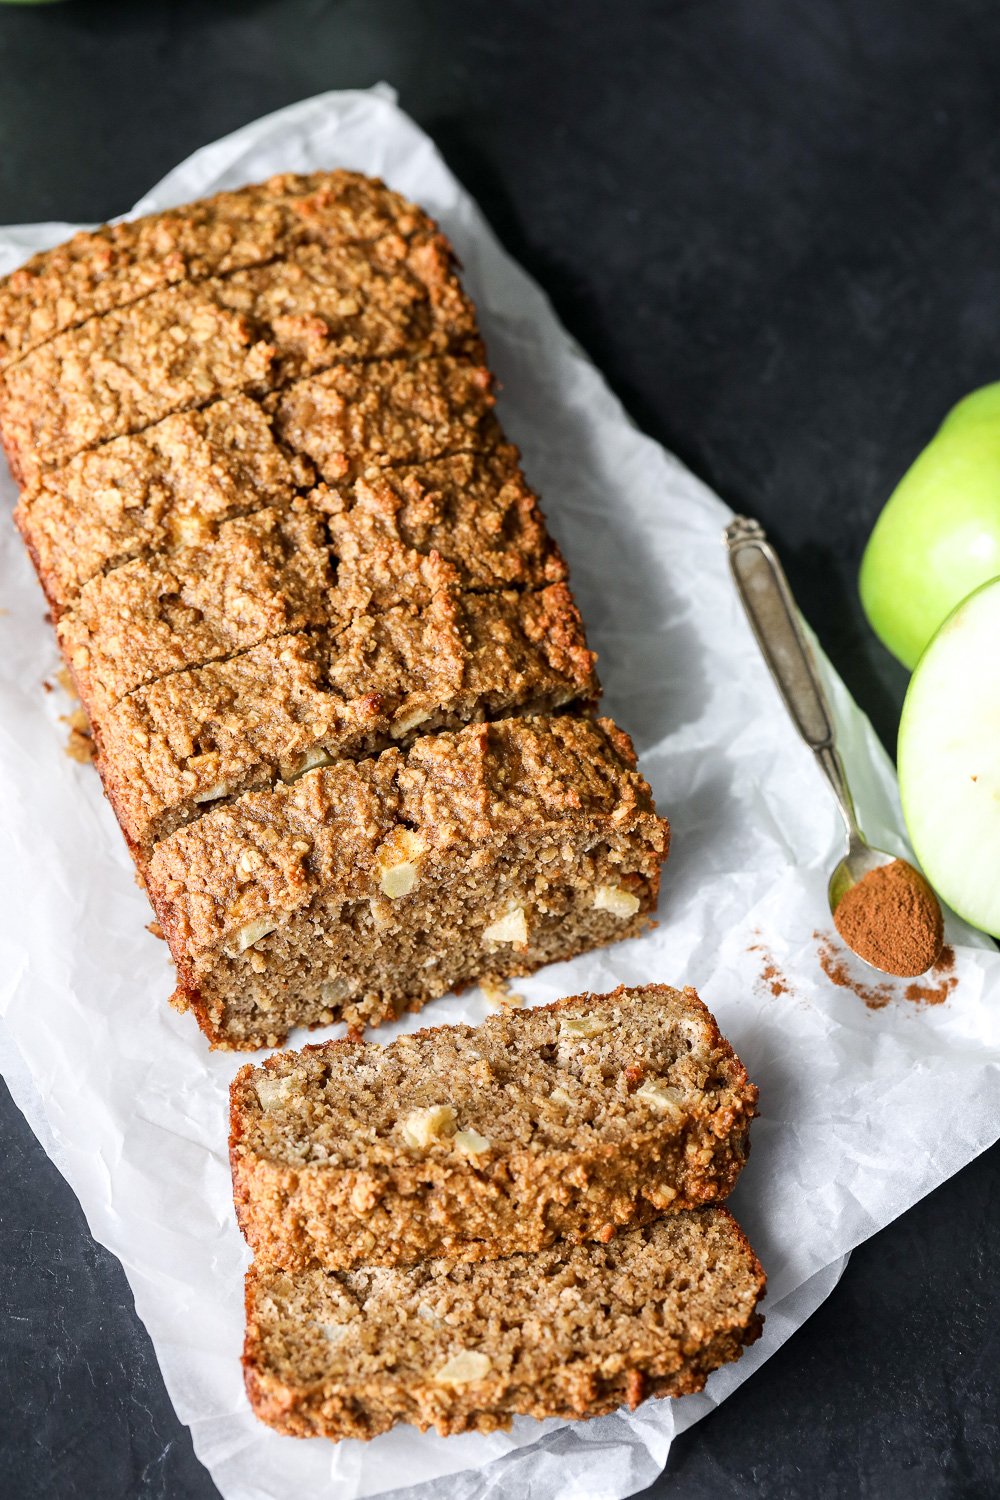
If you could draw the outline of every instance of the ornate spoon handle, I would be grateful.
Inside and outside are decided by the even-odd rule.
[[[758,645],[791,717],[805,743],[812,748],[834,792],[850,836],[860,838],[854,805],[836,746],[833,716],[814,665],[812,654],[800,624],[796,605],[783,569],[760,524],[750,518],[736,517],[724,533],[732,576]]]

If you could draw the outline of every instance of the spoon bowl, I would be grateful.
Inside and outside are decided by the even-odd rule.
[[[895,863],[907,864],[905,860],[897,860],[896,856],[868,845],[860,834],[849,836],[847,852],[834,868],[828,884],[828,897],[830,912],[833,917],[842,899],[852,887],[874,870]]]
[[[874,848],[866,843],[859,833],[849,836],[848,851],[833,870],[828,887],[828,899],[831,914],[836,922],[836,911],[843,899],[857,883],[875,870],[893,865],[906,872],[913,882],[919,885],[923,901],[927,904],[928,912],[934,912],[937,931],[940,935],[943,927],[940,906],[936,896],[920,872],[905,859]],[[871,954],[861,952],[843,929],[838,925],[839,938],[860,959],[878,972],[895,977],[916,978],[915,974],[885,967],[875,961]],[[940,955],[940,937],[938,947],[930,963],[922,972],[928,972]]]

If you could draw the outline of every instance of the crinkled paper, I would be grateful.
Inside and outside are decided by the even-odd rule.
[[[412,1500],[463,1500],[486,1495],[622,1497],[650,1483],[665,1460],[673,1436],[724,1399],[801,1324],[835,1285],[850,1251],[985,1149],[1000,1134],[1000,954],[952,918],[958,985],[945,1004],[921,1007],[900,997],[874,1011],[822,973],[814,933],[830,931],[824,886],[842,839],[838,816],[810,754],[797,739],[760,660],[730,583],[721,536],[729,510],[671,456],[637,430],[530,279],[510,260],[430,142],[383,89],[322,95],[255,123],[193,155],[135,206],[142,213],[278,173],[344,165],[377,174],[431,210],[457,246],[502,386],[501,412],[566,554],[606,687],[606,709],[634,735],[643,769],[674,829],[658,928],[643,938],[551,968],[519,986],[533,1001],[649,980],[696,984],[761,1088],[751,1159],[732,1201],[770,1276],[765,1337],[735,1366],[714,1374],[704,1394],[576,1425],[518,1419],[512,1433],[444,1439],[403,1427],[369,1444],[280,1438],[252,1418],[239,1375],[245,1248],[234,1223],[226,1157],[228,1083],[241,1058],[210,1053],[194,1022],[167,1007],[172,975],[164,945],[146,931],[149,910],[94,772],[64,755],[66,698],[42,688],[58,664],[40,593],[11,524],[0,528],[3,610],[0,621],[0,834],[3,840],[0,957],[0,1060],[17,1102],[81,1201],[94,1236],[121,1258],[176,1409],[225,1500],[347,1499],[407,1489]],[[863,825],[876,845],[906,852],[893,769],[871,727],[823,660]],[[45,223],[0,231],[0,273],[76,227]],[[425,1020],[478,1020],[486,1008],[475,993],[435,1003]]]

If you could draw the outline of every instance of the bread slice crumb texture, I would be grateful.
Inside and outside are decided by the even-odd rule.
[[[294,1274],[255,1265],[246,1278],[247,1328],[244,1362],[248,1398],[260,1419],[292,1435],[370,1438],[401,1421],[443,1434],[508,1428],[515,1414],[572,1419],[606,1413],[625,1403],[634,1408],[645,1396],[684,1394],[701,1389],[710,1370],[735,1357],[761,1333],[758,1305],[766,1279],[740,1229],[725,1208],[673,1215],[602,1245],[560,1246],[534,1254],[463,1265],[440,1259],[407,1269],[309,1270]]]

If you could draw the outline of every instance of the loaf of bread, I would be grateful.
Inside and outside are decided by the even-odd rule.
[[[92,734],[98,768],[178,967],[177,1004],[193,1011],[215,1046],[276,1045],[294,1024],[375,1022],[481,976],[503,977],[642,930],[652,915],[668,839],[624,733],[592,718],[600,688],[561,556],[498,420],[475,315],[448,245],[427,215],[374,180],[340,172],[286,178],[76,238],[0,281],[0,438],[23,490],[16,512]]]
[[[652,986],[576,996],[539,1009],[502,1011],[479,1027],[445,1026],[402,1037],[388,1046],[341,1040],[271,1057],[262,1066],[242,1068],[232,1083],[230,1152],[237,1217],[256,1257],[290,1269],[396,1265],[439,1257],[473,1260],[541,1250],[559,1239],[609,1241],[617,1230],[666,1210],[681,1211],[726,1198],[744,1164],[757,1091],[695,991]]]
[[[740,1229],[725,1208],[667,1215],[655,1224],[619,1234],[607,1244],[558,1245],[535,1254],[468,1263],[440,1259],[405,1268],[288,1271],[260,1263],[247,1275],[244,1365],[247,1394],[258,1417],[286,1435],[369,1439],[401,1421],[447,1434],[508,1428],[514,1416],[579,1418],[608,1413],[625,1403],[634,1409],[645,1397],[687,1394],[701,1389],[709,1372],[740,1355],[760,1334],[764,1273]]]

